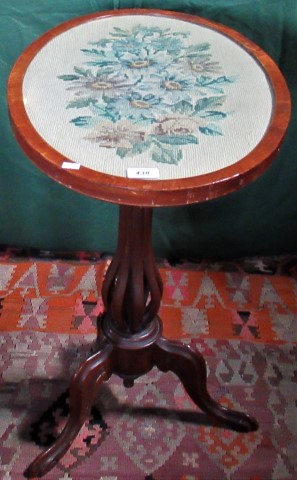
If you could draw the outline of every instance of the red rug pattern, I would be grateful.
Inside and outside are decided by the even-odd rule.
[[[165,336],[189,343],[202,352],[207,361],[209,377],[208,384],[211,395],[226,406],[249,413],[258,419],[261,427],[257,432],[242,434],[212,426],[208,418],[194,406],[173,374],[164,374],[155,369],[136,381],[133,389],[125,389],[120,379],[115,376],[101,387],[90,418],[61,462],[44,479],[55,480],[289,480],[297,478],[297,282],[295,278],[283,275],[253,274],[242,271],[203,271],[192,265],[174,268],[166,264],[160,270],[165,285],[161,313]],[[0,379],[0,479],[21,480],[25,468],[40,450],[51,443],[65,423],[68,411],[67,394],[70,379],[81,361],[89,354],[96,336],[96,319],[103,309],[100,293],[102,282],[109,260],[82,263],[58,260],[13,261],[4,259],[0,265]]]

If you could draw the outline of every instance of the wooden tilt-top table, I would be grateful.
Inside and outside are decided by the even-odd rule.
[[[158,315],[162,294],[162,282],[155,263],[151,242],[153,207],[185,205],[220,197],[238,189],[255,179],[267,169],[278,152],[289,122],[290,112],[290,98],[284,78],[271,58],[255,44],[232,29],[192,15],[157,10],[129,9],[93,14],[71,20],[47,32],[26,49],[14,66],[9,79],[8,100],[12,126],[16,137],[28,157],[49,176],[65,186],[97,199],[118,204],[120,209],[118,246],[103,283],[102,295],[105,311],[98,319],[98,349],[79,368],[72,381],[70,389],[70,413],[66,426],[55,442],[35,459],[24,473],[27,478],[39,477],[48,472],[66,452],[88,416],[98,388],[114,373],[121,377],[127,387],[155,366],[163,372],[171,371],[177,375],[194,403],[220,425],[243,432],[257,430],[257,421],[248,415],[228,409],[213,400],[207,390],[206,364],[202,355],[190,347],[162,337],[162,321]]]

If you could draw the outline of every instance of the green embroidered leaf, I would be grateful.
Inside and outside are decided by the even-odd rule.
[[[109,68],[105,67],[103,72],[105,76],[106,75],[113,74],[114,72],[114,68]],[[100,78],[102,74],[102,71],[100,70],[99,69],[96,75],[97,78]]]
[[[143,96],[143,100],[146,101],[147,101],[151,100],[155,98],[155,95],[151,94],[146,94],[148,95]]]
[[[140,118],[138,119],[137,123],[140,125],[149,125],[157,122],[154,116],[147,116],[142,114]],[[133,116],[128,116],[127,118],[133,121]]]
[[[65,81],[69,81],[78,80],[80,77],[77,75],[71,74],[67,75],[66,73],[66,75],[62,75],[58,76],[58,78],[63,80]]]
[[[155,149],[152,153],[152,159],[157,162],[162,163],[173,164],[177,165],[179,161],[180,161],[182,157],[182,153],[181,150],[171,149],[166,148],[162,147],[163,148],[158,147],[160,148],[155,148]]]
[[[214,78],[207,76],[201,75],[201,77],[199,78],[197,78],[196,83],[198,86],[204,86],[204,87],[208,86],[212,86],[222,84],[229,84],[234,82],[236,78],[232,77],[222,76],[215,78]]]
[[[197,137],[191,134],[187,134],[189,135],[159,135],[154,137],[157,141],[163,143],[161,144],[175,145],[198,144],[198,140]]]
[[[199,127],[199,131],[204,134],[210,136],[219,136],[223,135],[223,133],[221,129],[218,126],[214,125],[210,125],[206,127]]]
[[[236,78],[232,77],[220,76],[221,77],[214,78],[207,76],[203,76],[202,74],[202,76],[196,79],[196,86],[205,88],[211,91],[223,94],[224,92],[224,85],[230,84],[234,82]]]
[[[212,97],[202,98],[198,100],[195,106],[194,113],[194,115],[211,107],[213,107],[222,106],[226,98],[226,96],[214,96]]]
[[[129,32],[126,31],[117,27],[113,27],[115,28],[113,29],[117,31],[114,33],[110,33],[111,36],[114,37],[124,38],[129,36]]]
[[[117,99],[115,98],[110,97],[107,95],[103,94],[102,96],[102,100],[106,103],[108,104],[115,103],[116,103]]]
[[[129,151],[129,149],[127,148],[119,147],[116,149],[116,153],[119,157],[124,158],[126,157]]]
[[[234,78],[233,77],[221,76],[219,77],[212,82],[215,83],[222,84],[228,83],[232,83],[234,82]]]
[[[92,123],[93,118],[90,116],[80,116],[71,120],[70,123],[72,123],[76,125],[77,126],[82,126],[80,127],[87,126],[88,126],[92,124],[93,122]]]
[[[85,77],[88,77],[89,76],[91,72],[88,70],[83,69],[78,67],[74,67],[74,70],[76,73]]]
[[[207,50],[210,48],[210,44],[208,43],[199,43],[201,44],[191,45],[188,49],[188,51],[191,52],[199,52]]]
[[[151,145],[151,141],[148,141],[144,142],[134,143],[133,147],[131,148],[125,148],[121,147],[117,148],[117,149],[116,153],[122,158],[127,157],[125,156],[132,157],[138,155],[142,153],[148,149]]]
[[[92,42],[88,42],[92,45],[96,45],[96,46],[105,48],[106,47],[111,43],[112,43],[112,40],[111,40],[107,38],[106,39],[102,39],[98,41]]]
[[[92,98],[79,98],[81,99],[76,99],[72,101],[70,101],[66,108],[68,109],[71,108],[78,108],[76,109],[87,107],[96,103],[96,100]]]
[[[126,30],[119,27],[114,27],[114,30],[121,33],[125,33],[126,35],[130,35],[130,34],[129,30]]]
[[[120,120],[121,116],[120,112],[113,106],[108,104],[100,104],[102,105],[95,103],[97,104],[92,104],[90,107],[91,112],[95,114],[96,117],[103,117],[115,123],[119,120]]]
[[[104,116],[108,119],[115,123],[121,119],[121,115],[119,111],[115,108],[111,106],[107,106],[105,110],[105,112]]]
[[[202,75],[196,79],[196,85],[201,86],[206,86],[211,83],[213,82],[213,81],[212,77],[203,75]]]
[[[99,61],[100,60],[96,61],[92,61],[86,62],[87,65],[92,66],[104,67],[111,66],[115,64],[115,61],[109,61],[103,60]]]
[[[134,155],[137,155],[142,153],[148,149],[151,145],[151,141],[149,139],[148,141],[137,143],[134,144],[131,152],[133,156]]]
[[[183,114],[187,114],[192,112],[193,108],[192,104],[189,102],[185,100],[182,100],[177,103],[171,108],[172,111],[177,112]]]
[[[81,49],[82,52],[86,54],[97,55],[97,54],[100,55],[103,53],[104,55],[104,52],[98,50],[98,49],[92,48],[94,49]]]
[[[227,117],[227,114],[223,112],[219,111],[206,111],[204,115],[203,113],[201,116],[201,118],[212,118],[214,120],[219,120]]]

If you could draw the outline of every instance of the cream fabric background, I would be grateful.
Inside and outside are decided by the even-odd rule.
[[[57,37],[44,46],[30,64],[23,81],[23,95],[27,113],[33,125],[40,135],[55,149],[65,156],[65,160],[70,159],[89,168],[109,174],[126,177],[127,167],[143,168],[156,167],[160,169],[160,179],[171,179],[195,176],[215,171],[235,163],[254,149],[264,135],[269,124],[273,107],[273,99],[269,83],[263,70],[252,56],[229,38],[211,29],[183,21],[179,21],[163,16],[126,15],[118,17],[94,20],[67,31]],[[73,92],[67,90],[67,84],[56,77],[73,72],[73,66],[82,66],[87,59],[80,49],[89,47],[88,42],[107,37],[114,26],[129,28],[139,24],[169,28],[173,31],[191,32],[185,41],[190,43],[207,42],[211,44],[212,61],[218,61],[222,68],[222,74],[236,78],[235,82],[226,88],[227,99],[222,109],[229,114],[221,123],[224,136],[199,135],[199,144],[182,146],[183,158],[178,165],[158,163],[150,159],[150,150],[136,157],[122,159],[117,156],[114,149],[102,147],[95,143],[85,140],[88,130],[73,125],[70,121],[75,115],[88,115],[88,109],[75,110],[66,108],[68,102],[73,100]]]

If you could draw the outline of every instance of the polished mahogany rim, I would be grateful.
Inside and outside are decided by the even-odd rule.
[[[189,204],[219,197],[242,187],[256,178],[267,169],[278,152],[289,124],[291,108],[290,95],[284,78],[274,61],[257,45],[233,29],[214,22],[192,15],[169,11],[150,9],[123,9],[90,14],[70,20],[50,30],[30,45],[20,56],[13,68],[8,81],[8,103],[11,122],[15,135],[21,146],[30,159],[51,178],[68,187],[89,196],[114,203],[143,206],[168,206]],[[269,127],[258,145],[246,156],[234,164],[211,173],[192,177],[169,180],[137,180],[101,173],[81,166],[79,170],[67,170],[60,167],[67,158],[52,147],[38,134],[28,118],[23,101],[22,88],[24,76],[30,63],[39,51],[53,38],[72,28],[95,19],[124,15],[139,15],[164,16],[194,23],[214,30],[228,37],[247,51],[259,64],[265,72],[273,93],[274,106]]]

